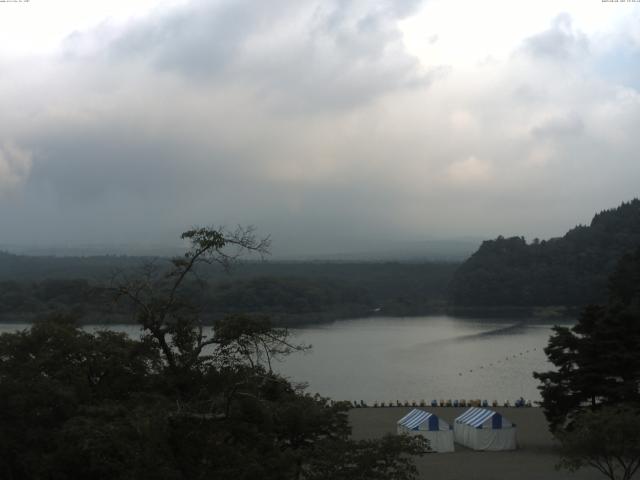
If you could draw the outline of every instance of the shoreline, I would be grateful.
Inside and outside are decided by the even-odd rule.
[[[266,315],[270,317],[274,326],[279,327],[303,329],[320,325],[330,325],[337,322],[368,318],[392,317],[403,318],[438,316],[445,316],[482,321],[511,319],[520,321],[530,319],[568,321],[577,318],[580,312],[580,308],[571,306],[529,307],[514,307],[510,306],[492,307],[458,307],[449,305],[435,308],[400,310],[391,309],[374,313],[365,309],[351,309],[303,313],[267,312]],[[30,324],[40,319],[56,313],[66,313],[78,316],[79,325],[133,325],[137,323],[134,317],[129,313],[116,312],[84,311],[78,315],[76,311],[64,309],[36,312],[0,312],[0,324]],[[203,325],[212,326],[216,319],[231,315],[236,312],[202,314]],[[246,312],[247,315],[257,315],[261,312]]]

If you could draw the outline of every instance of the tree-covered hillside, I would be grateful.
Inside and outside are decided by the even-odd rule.
[[[640,246],[640,200],[635,199],[616,208],[597,213],[589,226],[577,226],[560,238],[527,243],[523,237],[503,238],[483,242],[480,248],[457,270],[450,287],[451,299],[456,306],[543,306],[557,305],[577,306],[606,300],[607,279],[622,256]]]

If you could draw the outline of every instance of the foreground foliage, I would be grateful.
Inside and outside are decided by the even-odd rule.
[[[612,480],[630,480],[640,466],[640,411],[637,407],[619,406],[615,407],[611,406],[592,411],[588,410],[580,414],[571,429],[562,432],[559,436],[562,443],[562,460],[560,466],[575,471],[586,466],[593,467]]]
[[[95,480],[120,479],[314,479],[329,478],[412,479],[418,474],[409,456],[419,454],[427,448],[423,441],[399,437],[357,442],[350,440],[346,405],[310,394],[271,371],[271,360],[307,347],[290,343],[285,329],[272,329],[267,318],[238,315],[217,321],[212,334],[202,327],[199,312],[189,302],[188,291],[181,288],[200,263],[219,263],[225,268],[246,250],[264,252],[269,243],[255,238],[250,230],[225,231],[212,229],[193,229],[182,236],[193,244],[184,257],[176,258],[168,271],[149,267],[140,275],[122,277],[109,290],[131,303],[144,336],[136,341],[120,333],[81,330],[73,319],[62,315],[41,321],[28,330],[0,337],[0,477],[12,480],[91,478]]]
[[[533,375],[541,381],[542,406],[552,431],[561,442],[564,456],[560,466],[574,470],[586,466],[594,467],[612,480],[631,478],[640,464],[640,338],[640,249],[633,254],[625,255],[620,261],[615,272],[610,279],[609,300],[606,305],[589,305],[583,312],[577,324],[573,328],[556,327],[545,351],[550,361],[557,369]]]

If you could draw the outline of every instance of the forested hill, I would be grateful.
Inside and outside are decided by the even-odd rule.
[[[479,249],[457,270],[450,287],[451,299],[456,306],[493,307],[498,306],[548,306],[555,305],[578,306],[594,302],[601,302],[606,299],[607,279],[622,256],[640,246],[640,200],[635,199],[614,209],[604,211],[595,215],[589,226],[577,226],[562,237],[543,241],[536,240],[528,244],[523,237],[503,238],[483,242]]]

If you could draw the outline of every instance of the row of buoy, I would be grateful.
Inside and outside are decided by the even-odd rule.
[[[398,401],[381,402],[375,401],[371,406],[362,400],[358,401],[349,402],[353,408],[371,408],[400,407],[425,407],[429,406],[434,407],[489,407],[489,404],[493,407],[514,407],[518,408],[523,407],[532,407],[532,402],[521,397],[512,404],[508,399],[501,406],[497,400],[493,400],[491,404],[486,400],[475,399],[471,400],[462,399],[432,400],[428,406],[424,399],[418,402],[414,401],[410,402],[406,401],[402,402]]]
[[[503,360],[497,360],[495,363],[496,365],[501,363],[503,362],[507,362],[512,359],[526,354],[537,350],[537,348],[533,348],[532,350],[528,350],[515,354],[508,356]],[[477,369],[484,369],[484,365],[480,365]],[[475,369],[469,369],[468,373],[473,373]],[[492,362],[493,363],[489,363],[488,367],[493,367],[494,363]],[[461,376],[464,374],[460,371],[457,375]]]

